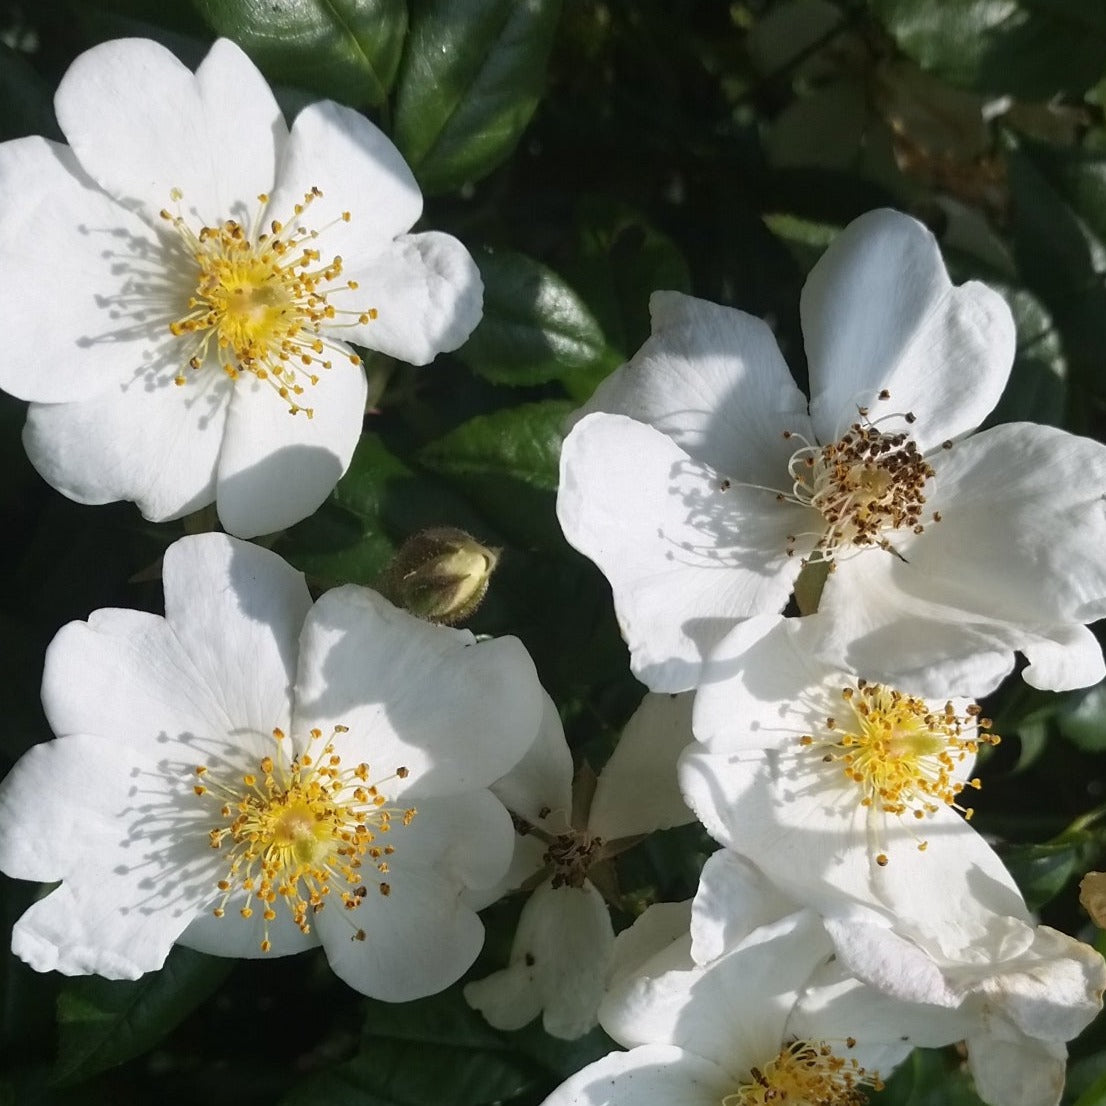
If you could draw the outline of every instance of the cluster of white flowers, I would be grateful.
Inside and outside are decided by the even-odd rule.
[[[564,444],[558,514],[568,540],[603,568],[646,696],[598,779],[576,776],[558,715],[521,643],[427,624],[363,587],[338,587],[313,602],[302,576],[270,551],[238,539],[276,531],[312,513],[346,469],[361,431],[367,385],[353,344],[421,365],[464,342],[481,316],[481,281],[467,250],[448,234],[408,232],[421,213],[420,190],[396,149],[367,119],[329,102],[305,108],[289,130],[259,73],[234,44],[218,41],[194,75],[157,44],[108,42],[77,59],[57,91],[57,115],[69,145],[33,138],[0,144],[0,258],[19,278],[0,287],[0,313],[13,347],[0,367],[0,387],[31,402],[24,440],[33,464],[59,491],[88,504],[128,498],[156,522],[214,503],[227,532],[181,538],[163,558],[165,616],[106,609],[60,630],[47,654],[42,701],[57,740],[32,748],[0,786],[0,870],[57,886],[15,924],[12,950],[37,969],[129,979],[161,966],[174,942],[223,956],[283,956],[320,943],[336,974],[365,994],[396,1002],[435,993],[463,976],[484,942],[478,911],[518,887],[529,890],[507,967],[465,986],[465,997],[497,1028],[516,1029],[541,1014],[548,1033],[575,1038],[599,1022],[624,1047],[568,1079],[549,1106],[760,1106],[772,1100],[855,1106],[915,1047],[964,1041],[979,1094],[995,1106],[1054,1106],[1062,1089],[1066,1044],[1100,1009],[1106,966],[1091,948],[1036,922],[997,855],[968,823],[976,752],[996,740],[976,703],[1025,656],[1024,679],[1048,690],[1086,686],[1104,676],[1102,653],[1085,624],[1106,614],[1106,446],[1025,423],[972,433],[1002,394],[1014,352],[1014,323],[1002,298],[979,283],[953,287],[932,236],[912,218],[882,210],[853,222],[813,269],[801,299],[812,397],[798,391],[764,322],[672,292],[653,296],[653,335],[580,412]],[[648,833],[699,819],[722,848],[707,861],[693,902],[653,905],[616,938],[605,899],[612,857]]]
[[[1106,966],[1093,948],[1035,922],[999,856],[969,825],[976,754],[997,739],[973,698],[990,692],[1024,654],[1024,680],[1053,691],[1085,686],[1103,678],[1103,653],[1085,624],[1106,614],[1106,447],[1048,427],[1010,423],[973,434],[1005,388],[1014,353],[1014,322],[1004,300],[980,283],[952,286],[932,234],[904,214],[877,210],[846,227],[811,271],[800,302],[812,397],[798,391],[766,324],[739,311],[665,291],[653,295],[651,339],[599,387],[564,442],[558,512],[565,533],[607,576],[636,675],[655,692],[694,692],[689,739],[676,767],[682,797],[723,849],[707,862],[691,911],[655,905],[619,938],[598,1020],[628,1049],[581,1070],[548,1099],[549,1106],[646,1106],[668,1100],[755,1106],[774,1100],[854,1104],[915,1046],[964,1041],[977,1091],[992,1106],[1055,1106],[1063,1087],[1066,1045],[1100,1010]]]

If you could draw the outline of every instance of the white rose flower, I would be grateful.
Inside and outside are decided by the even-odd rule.
[[[0,868],[13,877],[61,884],[24,913],[13,929],[12,950],[36,969],[131,979],[161,966],[174,941],[217,956],[282,956],[321,944],[337,975],[365,994],[397,1002],[437,992],[462,975],[482,947],[483,927],[464,896],[499,882],[511,861],[514,834],[509,814],[486,787],[533,742],[541,716],[541,692],[530,658],[514,638],[476,644],[470,633],[423,624],[363,587],[339,587],[312,604],[303,577],[274,554],[220,534],[181,539],[164,559],[165,617],[110,608],[62,628],[47,651],[43,704],[57,739],[30,749],[0,786]]]
[[[773,615],[748,618],[727,636],[705,665],[706,680],[695,696],[693,728],[697,739],[681,756],[678,775],[685,799],[715,839],[745,856],[797,899],[827,913],[856,903],[913,918],[920,907],[928,913],[954,913],[971,867],[1010,890],[1010,905],[1029,918],[1005,867],[965,820],[974,812],[967,797],[982,785],[973,770],[979,745],[998,742],[976,704],[966,699],[927,700],[893,687],[871,683],[816,658],[811,647],[813,618],[785,618]],[[887,902],[891,886],[916,895],[920,902]]]
[[[816,914],[787,903],[742,863],[722,852],[708,862],[690,917],[685,903],[652,907],[617,940],[612,987],[599,1012],[603,1028],[630,1051],[613,1053],[576,1073],[546,1100],[546,1106],[653,1106],[677,1102],[687,1106],[758,1106],[775,1101],[813,1102],[846,1106],[859,1106],[867,1090],[876,1089],[915,1045],[939,1045],[959,1038],[967,1023],[955,1012],[894,1000],[852,979],[833,961],[831,945]]]
[[[215,501],[224,528],[244,538],[281,529],[314,512],[347,468],[361,430],[367,384],[352,342],[419,365],[463,343],[480,318],[483,286],[471,257],[457,240],[443,233],[407,233],[422,213],[422,194],[393,143],[359,113],[326,101],[301,111],[290,132],[262,75],[235,44],[220,39],[194,74],[162,46],[147,40],[119,40],[95,47],[76,59],[59,86],[54,107],[68,147],[35,136],[0,144],[0,264],[10,276],[0,289],[0,323],[11,338],[0,372],[0,388],[32,403],[23,439],[31,461],[49,483],[80,503],[132,500],[154,522],[175,518]]]
[[[582,829],[574,829],[571,757],[557,712],[549,697],[538,739],[512,772],[491,786],[493,791],[521,822],[514,861],[502,891],[521,885],[546,868],[553,870],[532,892],[522,910],[506,968],[464,986],[465,999],[498,1029],[518,1030],[542,1013],[543,1028],[553,1036],[572,1040],[594,1027],[614,944],[614,933],[606,902],[587,874],[591,866],[642,835],[693,820],[675,784],[676,758],[691,740],[690,696],[647,695],[627,724],[613,753],[599,775]]]
[[[953,287],[933,236],[917,221],[890,210],[863,215],[842,232],[809,274],[800,304],[811,385],[810,403],[795,385],[767,324],[742,312],[668,291],[651,299],[653,335],[632,359],[602,384],[563,445],[558,514],[568,540],[597,563],[609,580],[636,674],[655,691],[698,687],[703,657],[741,618],[782,611],[804,566],[829,573],[820,600],[821,653],[883,682],[908,684],[921,694],[984,694],[1012,668],[1015,650],[1028,657],[1025,679],[1038,688],[1061,689],[1092,684],[1104,676],[1101,649],[1084,624],[1106,614],[1106,446],[1050,427],[1011,423],[969,436],[1000,398],[1012,363],[1016,338],[1010,310],[998,295],[977,281]]]

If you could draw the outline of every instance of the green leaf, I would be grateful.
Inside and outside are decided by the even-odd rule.
[[[565,420],[574,406],[568,401],[550,400],[505,409],[471,419],[424,449],[421,456],[422,461],[436,471],[463,478],[491,474],[501,475],[534,487],[551,491],[557,488],[559,454]]]
[[[1106,264],[1106,238],[1095,230],[1106,230],[1106,208],[1099,203],[1098,179],[1106,163],[1096,166],[1095,159],[1072,156],[1039,143],[1007,137],[1007,162],[1015,215],[1013,230],[1015,255],[1021,275],[1047,306],[1060,333],[1073,380],[1099,397],[1106,397],[1106,376],[1101,369],[1106,362],[1106,284],[1103,279]],[[1079,410],[1068,414],[1086,416]]]
[[[1082,750],[1091,753],[1106,752],[1106,685],[1099,684],[1066,701],[1055,717],[1061,734]]]
[[[391,453],[376,434],[364,433],[348,469],[325,504],[313,516],[285,532],[274,549],[307,574],[314,584],[330,587],[350,582],[373,587],[401,541],[415,531],[431,526],[454,525],[492,541],[497,536],[486,533],[487,527],[465,502],[441,484],[416,473]]]
[[[31,135],[42,135],[60,141],[62,136],[55,120],[52,103],[53,91],[23,56],[0,42],[0,104],[5,105],[0,117],[0,141]]]
[[[173,948],[163,968],[133,981],[111,981],[91,976],[68,981],[58,998],[59,1047],[54,1076],[57,1083],[72,1084],[148,1051],[221,985],[233,968],[234,961],[204,955],[179,946]]]
[[[492,382],[513,385],[534,385],[558,378],[570,370],[587,367],[603,359],[606,352],[602,331],[580,298],[554,271],[519,253],[485,250],[475,256],[484,282],[484,315],[480,323],[458,355],[472,370]]]
[[[1082,871],[1081,864],[1082,850],[1078,844],[1068,842],[1025,845],[1008,845],[1000,849],[1002,858],[1023,894],[1030,909],[1038,909],[1057,895],[1074,875]]]
[[[870,1106],[984,1106],[959,1056],[950,1050],[916,1049],[886,1082],[885,1090],[868,1096]]]
[[[1024,289],[1007,288],[990,280],[990,285],[1002,294],[1011,308],[1017,331],[1017,344],[1014,362],[1007,385],[999,402],[986,421],[986,427],[1004,422],[1027,421],[1063,426],[1067,393],[1066,377],[1068,369],[1061,339],[1051,315],[1037,297]]]
[[[579,259],[567,274],[592,308],[609,343],[623,360],[633,354],[650,334],[649,297],[655,289],[691,292],[691,279],[688,264],[676,243],[630,206],[603,196],[586,196],[580,203],[577,210]],[[598,381],[590,381],[590,386],[573,397],[584,400]],[[588,373],[579,373],[581,383],[587,382]]]
[[[869,0],[870,6],[903,51],[926,69],[953,84],[992,94],[1009,94],[1026,99],[1048,99],[1060,92],[1082,93],[1100,79],[1106,62],[1106,9],[1099,0],[970,0]]]
[[[440,1106],[444,1099],[454,1106],[473,1106],[512,1098],[545,1080],[541,1069],[513,1048],[506,1038],[492,1029],[465,1003],[458,987],[430,998],[402,1004],[369,1003],[359,1051],[351,1060],[316,1073],[282,1099],[281,1106],[316,1106],[320,1103],[341,1103],[345,1106]],[[428,1050],[432,1051],[433,1063],[427,1063]]]
[[[443,192],[482,177],[507,158],[531,118],[544,89],[546,67],[561,10],[561,0],[415,0],[396,93],[394,138],[426,192]]]
[[[406,0],[193,0],[200,12],[216,32],[237,41],[270,80],[295,85],[354,106],[382,104],[396,75],[407,28]]]
[[[1102,1073],[1075,1101],[1073,1106],[1106,1106],[1106,1073]]]
[[[518,544],[560,548],[564,545],[554,515],[553,493],[558,483],[558,466],[564,423],[574,404],[568,401],[550,400],[501,410],[469,420],[423,450],[419,458],[428,467],[449,479],[506,535]]]

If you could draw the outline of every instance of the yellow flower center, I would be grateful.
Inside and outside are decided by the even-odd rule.
[[[762,1067],[751,1069],[751,1080],[722,1098],[720,1106],[774,1106],[786,1102],[799,1106],[859,1106],[867,1100],[861,1089],[866,1086],[878,1091],[884,1089],[877,1073],[869,1073],[853,1058],[840,1058],[823,1042],[797,1041],[784,1047],[777,1056]],[[851,1038],[845,1042],[850,1048],[855,1046],[855,1040]]]
[[[214,796],[220,803],[220,823],[209,831],[211,847],[226,852],[226,874],[216,884],[221,895],[213,914],[222,919],[231,896],[244,895],[240,915],[249,920],[258,906],[265,923],[261,951],[271,950],[267,923],[276,918],[276,903],[281,900],[302,933],[310,932],[310,916],[321,911],[335,891],[347,912],[358,909],[367,893],[366,883],[375,880],[378,892],[387,897],[391,885],[377,877],[388,874],[394,847],[379,840],[391,831],[393,819],[409,826],[417,811],[388,807],[388,800],[371,781],[367,763],[344,769],[333,740],[348,729],[339,725],[317,755],[311,752],[324,738],[320,730],[311,730],[307,752],[287,759],[284,749],[285,734],[279,729],[273,731],[277,755],[260,758],[258,769],[230,782],[213,780],[206,765],[195,767],[197,796]],[[407,777],[408,769],[399,767],[389,779]],[[364,932],[356,929],[355,938],[364,940]]]
[[[377,309],[339,310],[328,299],[338,292],[358,289],[357,281],[342,281],[343,259],[335,254],[327,263],[313,243],[326,229],[308,229],[300,219],[322,192],[313,187],[294,208],[288,227],[275,219],[262,231],[261,219],[270,197],[259,195],[259,213],[249,228],[232,219],[194,231],[181,215],[163,209],[160,216],[174,227],[196,267],[195,286],[184,313],[169,323],[170,334],[188,341],[182,355],[182,370],[174,379],[179,386],[187,382],[184,364],[193,371],[201,369],[212,355],[231,380],[245,372],[271,385],[293,415],[302,412],[312,418],[315,409],[300,402],[307,388],[318,383],[319,373],[333,367],[333,356],[344,357],[357,366],[361,358],[327,335],[340,325],[366,324],[377,317]],[[341,214],[343,223],[352,220],[348,211]],[[172,191],[173,200],[181,200],[179,189]]]
[[[982,786],[977,777],[965,782],[953,778],[959,765],[977,753],[981,744],[997,745],[1001,738],[988,732],[991,724],[972,703],[960,717],[949,702],[936,711],[923,700],[883,686],[859,680],[856,687],[841,688],[842,717],[826,717],[824,732],[800,737],[800,745],[816,752],[824,762],[839,765],[846,778],[858,787],[862,806],[897,816],[909,813],[918,821],[937,812],[944,805],[952,806],[970,819],[975,811],[960,806],[955,799],[965,785],[977,790]],[[881,866],[888,861],[882,852],[875,858]],[[924,851],[927,842],[919,841],[918,848]]]

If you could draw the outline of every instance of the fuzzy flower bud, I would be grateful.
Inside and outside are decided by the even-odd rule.
[[[463,621],[475,613],[486,593],[490,579],[498,561],[499,552],[482,544],[465,531],[456,528],[442,527],[420,531],[403,543],[383,576],[383,590],[396,604],[429,621],[449,625]]]

